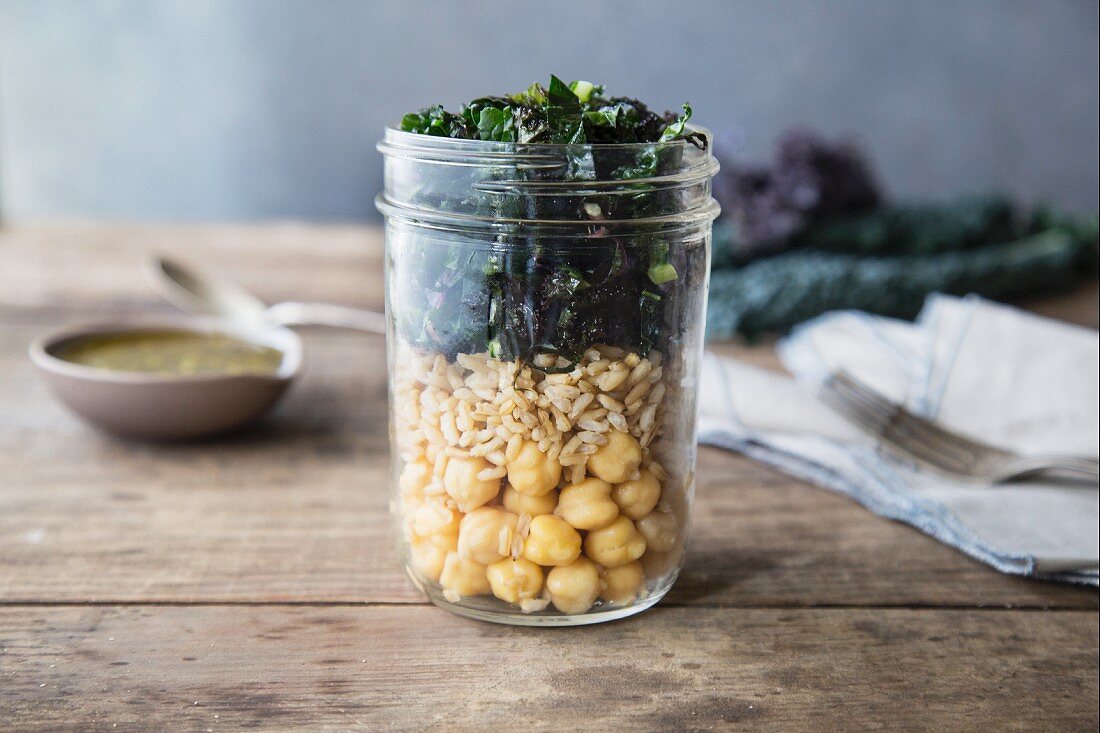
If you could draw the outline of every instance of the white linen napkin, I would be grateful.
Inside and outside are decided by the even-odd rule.
[[[779,343],[780,358],[796,379],[708,353],[703,364],[700,442],[736,450],[813,483],[850,495],[875,513],[910,524],[1004,572],[1096,585],[1100,582],[1100,503],[1097,485],[1030,482],[987,487],[948,479],[876,448],[877,443],[816,399],[817,386],[839,368],[916,412],[960,433],[1022,453],[1049,452],[1096,456],[1100,450],[1100,341],[1097,332],[1045,319],[975,297],[957,298],[937,295],[929,298],[917,322],[911,323],[854,312],[829,313],[805,324]]]

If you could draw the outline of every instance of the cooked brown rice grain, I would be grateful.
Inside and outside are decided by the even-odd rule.
[[[628,432],[628,424],[626,418],[621,414],[617,412],[609,412],[607,419],[611,427],[622,432]]]
[[[632,385],[636,384],[646,378],[646,376],[650,373],[652,366],[648,360],[643,359],[635,366],[633,368],[628,378],[628,383]]]
[[[626,380],[629,375],[629,370],[625,365],[620,362],[615,362],[608,370],[598,375],[595,379],[596,384],[603,392],[611,392],[619,388]]]
[[[503,465],[499,465],[481,470],[477,475],[477,480],[486,481],[503,478],[507,473],[507,468]]]
[[[577,426],[583,430],[598,433],[606,433],[610,427],[608,422],[603,420],[582,419],[578,421]]]
[[[600,359],[590,363],[584,370],[591,376],[595,376],[602,373],[608,369],[611,363],[608,359]]]
[[[604,419],[608,413],[607,409],[600,407],[595,407],[588,410],[577,418],[576,423],[578,424],[582,421],[598,421]]]
[[[554,426],[559,432],[564,433],[569,432],[572,428],[571,423],[565,413],[567,411],[551,405],[551,410],[554,420]]]
[[[633,386],[627,394],[623,401],[627,404],[630,404],[640,400],[649,392],[652,386],[650,382],[643,380]]]
[[[552,440],[548,450],[546,451],[547,457],[551,460],[557,460],[562,449],[563,443],[559,440]]]
[[[531,405],[525,396],[519,390],[510,390],[508,395],[515,404],[517,409],[527,411],[531,409]]]
[[[508,440],[505,452],[506,458],[508,462],[513,461],[518,455],[523,443],[521,435],[511,435]]]
[[[574,434],[565,445],[562,450],[562,455],[565,456],[572,454],[580,448],[582,444],[581,438]]]
[[[625,405],[608,394],[600,394],[597,398],[601,405],[610,412],[622,412],[625,407]]]
[[[588,406],[592,402],[594,398],[591,393],[586,393],[581,395],[573,402],[571,410],[568,412],[568,416],[571,421],[575,421],[579,416]]]
[[[504,466],[507,462],[503,451],[496,451],[485,456],[486,460],[498,466]]]
[[[576,437],[579,437],[583,443],[587,445],[598,446],[606,445],[608,443],[608,439],[606,435],[597,432],[589,431],[583,431],[576,434]]]
[[[440,426],[442,433],[448,444],[453,445],[457,445],[460,438],[460,434],[457,428],[455,416],[453,412],[445,412],[441,417]]]
[[[470,449],[469,454],[473,456],[486,456],[491,452],[501,449],[505,446],[505,441],[499,436],[494,436],[489,442],[485,443],[479,444]]]
[[[558,457],[558,462],[563,466],[567,467],[585,464],[589,457],[585,454],[577,452],[566,454],[563,451]]]

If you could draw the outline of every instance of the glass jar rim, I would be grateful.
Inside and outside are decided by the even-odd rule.
[[[698,148],[696,144],[683,137],[663,142],[597,143],[501,142],[449,137],[404,131],[391,126],[385,126],[383,140],[375,147],[384,154],[392,145],[407,145],[414,148],[420,147],[444,150],[451,148],[457,151],[469,152],[478,149],[510,155],[515,155],[514,146],[522,146],[542,151],[561,149],[638,150],[656,146],[673,148],[683,146]],[[707,139],[708,145],[713,138],[712,132],[708,128],[688,123],[684,129],[689,133],[698,133]]]
[[[636,195],[639,186],[648,186],[655,190],[678,191],[704,185],[718,172],[719,165],[712,152],[712,135],[706,128],[688,125],[687,130],[700,136],[706,142],[701,146],[683,138],[666,142],[557,144],[485,141],[435,136],[402,131],[388,126],[377,148],[387,159],[402,160],[409,165],[448,168],[513,168],[520,171],[560,170],[564,160],[597,151],[602,155],[636,156],[650,151],[683,150],[684,166],[656,175],[627,178],[607,176],[595,179],[559,179],[539,176],[480,180],[473,185],[475,189],[494,195],[517,195],[529,198],[565,196],[595,196]],[[410,205],[399,197],[393,199],[388,188],[376,198],[376,206],[383,215],[438,229],[453,230],[494,229],[514,232],[518,229],[554,229],[563,234],[591,237],[592,220],[574,219],[509,218]],[[620,235],[625,228],[648,232],[688,227],[712,221],[719,214],[719,207],[712,197],[698,198],[690,208],[642,217],[598,220],[600,227],[612,227]]]

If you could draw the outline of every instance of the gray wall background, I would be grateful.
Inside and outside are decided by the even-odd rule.
[[[0,0],[0,214],[11,221],[59,216],[150,219],[373,218],[372,197],[381,184],[380,159],[373,147],[384,125],[427,103],[455,104],[480,94],[520,89],[552,72],[567,78],[585,78],[669,108],[690,99],[702,125],[736,131],[746,157],[766,155],[778,131],[805,124],[831,135],[851,135],[865,144],[892,194],[927,197],[999,187],[1028,200],[1047,199],[1075,210],[1096,209],[1098,194],[1098,14],[1095,0],[680,0],[541,0],[471,0],[445,3],[428,0]]]

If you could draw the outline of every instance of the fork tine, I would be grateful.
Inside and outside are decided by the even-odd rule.
[[[883,415],[888,416],[880,431],[882,438],[923,460],[951,471],[968,473],[974,470],[977,456],[965,446],[957,445],[944,435],[926,429],[927,423],[869,389],[855,382],[850,390],[853,395],[857,395],[866,404],[871,405]]]
[[[826,383],[827,390],[824,394],[835,398],[828,401],[833,404],[841,406],[844,413],[853,418],[865,430],[921,460],[949,471],[968,473],[973,470],[974,456],[968,451],[943,440],[941,436],[922,431],[921,421],[900,407],[841,372],[831,377]]]
[[[849,391],[874,404],[880,409],[889,414],[894,421],[916,436],[933,441],[946,450],[953,452],[965,453],[975,458],[988,453],[998,453],[1007,455],[1004,451],[951,432],[926,419],[911,413],[903,407],[888,400],[869,387],[859,382],[846,373],[840,372],[839,379]]]

